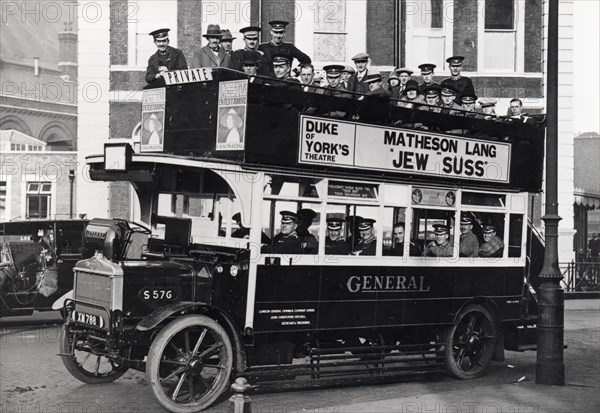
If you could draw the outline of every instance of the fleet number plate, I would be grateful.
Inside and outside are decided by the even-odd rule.
[[[177,295],[175,290],[171,289],[163,289],[159,288],[155,289],[148,288],[150,289],[142,289],[139,294],[141,299],[145,301],[171,301],[175,299]]]
[[[104,328],[104,320],[101,316],[86,313],[77,311],[73,311],[72,315],[73,321],[88,324],[100,328]]]

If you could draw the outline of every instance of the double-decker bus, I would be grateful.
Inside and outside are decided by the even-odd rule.
[[[130,182],[138,195],[142,224],[119,220],[92,220],[84,232],[84,259],[75,266],[73,293],[60,302],[66,313],[60,352],[68,371],[86,383],[113,381],[131,367],[145,372],[156,399],[170,412],[194,412],[215,402],[234,377],[245,376],[252,382],[271,381],[316,384],[384,377],[415,376],[443,371],[463,380],[481,376],[493,359],[502,361],[505,349],[528,349],[535,339],[536,299],[528,275],[528,194],[541,191],[545,125],[485,119],[472,113],[447,114],[422,108],[409,108],[398,101],[293,84],[222,69],[193,69],[168,73],[167,86],[144,90],[141,146],[134,151],[127,143],[106,143],[104,154],[87,157],[92,180]]]

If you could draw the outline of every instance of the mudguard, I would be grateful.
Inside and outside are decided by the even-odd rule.
[[[154,328],[167,318],[176,313],[183,310],[190,309],[195,309],[200,306],[204,305],[203,303],[189,302],[176,302],[157,309],[144,318],[137,324],[136,329],[140,331],[146,331],[150,330]]]
[[[73,290],[70,290],[55,301],[52,305],[52,310],[57,310],[55,311],[61,310],[63,309],[65,301],[68,299],[72,299],[73,297]]]

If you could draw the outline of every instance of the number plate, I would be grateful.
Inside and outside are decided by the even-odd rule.
[[[90,314],[74,310],[72,314],[72,318],[74,322],[82,323],[94,326],[100,328],[104,328],[104,320],[101,316],[97,315]]]
[[[142,289],[139,294],[140,298],[144,301],[173,301],[177,296],[176,289],[160,288],[148,288],[146,289]]]

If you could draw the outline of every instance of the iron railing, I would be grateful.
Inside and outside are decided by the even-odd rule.
[[[566,292],[579,291],[600,291],[600,261],[594,260],[578,261],[573,261],[566,263],[560,263],[559,266],[563,276],[562,285]]]

